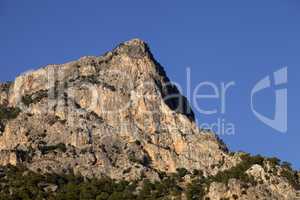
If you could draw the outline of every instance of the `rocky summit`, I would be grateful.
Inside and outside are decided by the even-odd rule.
[[[91,56],[83,57],[76,61],[57,65],[49,65],[40,69],[22,74],[12,82],[0,84],[0,166],[21,166],[37,174],[75,174],[89,179],[93,178],[100,179],[106,177],[117,181],[140,182],[147,180],[155,185],[169,177],[173,177],[172,182],[179,188],[179,193],[167,193],[156,199],[209,199],[213,200],[228,199],[267,199],[290,200],[297,199],[299,184],[299,174],[292,169],[288,163],[283,163],[277,159],[251,155],[239,152],[229,152],[225,144],[209,130],[201,130],[196,126],[194,114],[187,100],[169,80],[162,66],[155,60],[146,43],[138,39],[133,39],[120,45],[110,52],[98,57]],[[4,168],[0,173],[0,177],[5,177]],[[60,186],[52,184],[52,189]]]

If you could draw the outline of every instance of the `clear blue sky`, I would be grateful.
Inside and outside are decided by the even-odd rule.
[[[143,1],[139,0],[121,1],[107,1],[91,0],[87,1],[37,0],[20,1],[10,0],[0,0],[0,51],[1,81],[11,80],[17,75],[29,69],[33,69],[47,64],[62,63],[87,55],[99,55],[111,49],[120,42],[137,37],[148,42],[155,56],[165,68],[170,78],[174,81],[184,85],[186,81],[185,71],[186,67],[190,67],[192,71],[192,88],[199,82],[208,81],[216,83],[233,81],[237,84],[229,90],[227,100],[227,110],[225,114],[217,114],[209,116],[196,113],[199,121],[211,123],[222,117],[235,124],[236,132],[235,136],[221,136],[232,150],[242,150],[257,154],[262,154],[268,156],[275,156],[292,163],[296,168],[300,168],[299,154],[300,150],[299,114],[300,95],[299,91],[300,61],[300,0],[259,0],[245,1],[235,0],[203,1],[161,0]],[[250,107],[250,91],[257,81],[276,70],[285,66],[289,66],[288,101],[288,133],[284,134],[278,132],[258,121],[252,113]],[[272,90],[267,90],[261,94],[256,102],[257,108],[262,112],[273,115],[274,95]],[[205,108],[219,105],[213,100],[207,103],[201,102]]]

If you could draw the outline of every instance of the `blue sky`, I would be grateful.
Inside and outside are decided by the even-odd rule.
[[[240,150],[268,156],[276,156],[293,164],[296,168],[300,169],[299,151],[300,153],[299,110],[300,40],[300,2],[296,0],[264,0],[241,1],[236,0],[224,1],[220,0],[204,1],[161,0],[143,1],[139,0],[123,1],[100,1],[96,0],[82,1],[34,0],[26,1],[0,0],[0,62],[1,70],[0,81],[13,80],[15,76],[27,70],[37,68],[47,64],[62,63],[73,60],[85,55],[101,55],[123,41],[138,37],[148,42],[156,58],[165,68],[170,78],[183,86],[183,93],[187,94],[186,79],[186,67],[191,68],[192,90],[201,82],[209,81],[217,85],[234,81],[235,85],[228,90],[226,101],[226,112],[212,115],[204,115],[197,112],[197,118],[200,123],[215,123],[219,118],[235,125],[235,135],[220,136],[232,150]],[[253,114],[250,108],[250,93],[255,84],[261,79],[284,66],[288,66],[288,133],[282,134],[260,122]],[[268,116],[274,115],[274,87],[259,94],[255,102],[257,109]],[[200,101],[203,108],[219,108],[219,100]],[[211,92],[208,87],[206,92]]]

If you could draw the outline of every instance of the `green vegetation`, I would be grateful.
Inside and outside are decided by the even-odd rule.
[[[172,177],[169,177],[160,182],[155,182],[153,183],[146,179],[143,181],[143,185],[137,197],[137,199],[145,199],[149,200],[160,199],[170,199],[166,197],[179,197],[181,194],[183,190],[183,189],[179,187],[176,183],[176,179],[175,181]]]
[[[128,157],[129,161],[131,161],[131,162],[140,164],[144,166],[148,166],[151,162],[151,159],[150,158],[146,153],[143,157],[139,158],[133,153],[130,153]]]
[[[227,185],[230,179],[235,179],[239,180],[247,185],[248,184],[252,185],[256,185],[257,184],[252,176],[249,175],[245,172],[249,169],[255,164],[263,165],[264,159],[264,158],[258,155],[259,156],[250,156],[249,154],[245,154],[241,156],[242,161],[234,167],[231,168],[227,170],[221,171],[214,176],[207,177],[203,177],[203,173],[201,171],[195,170],[194,170],[193,174],[193,178],[192,182],[188,185],[187,192],[187,196],[188,200],[194,200],[203,199],[208,190],[213,182],[223,183]]]
[[[18,108],[9,107],[1,106],[0,104],[0,121],[15,119],[19,114],[22,111]]]
[[[22,101],[24,104],[24,105],[28,106],[32,104],[38,103],[39,102],[44,98],[48,97],[48,91],[46,90],[42,90],[40,91],[30,95],[26,95],[22,97]]]
[[[267,159],[269,163],[270,163],[272,167],[274,167],[278,165],[280,165],[281,162],[280,159],[273,157],[274,158],[269,158]]]
[[[140,188],[137,182],[115,181],[108,178],[96,179],[89,179],[71,174],[66,175],[48,174],[42,175],[29,171],[22,167],[16,167],[10,166],[8,167],[0,168],[0,200],[28,200],[33,199],[40,200],[44,199],[55,200],[84,200],[88,199],[105,200],[153,200],[155,199],[160,200],[169,199],[168,197],[172,196],[174,197],[178,196],[182,193],[182,189],[176,184],[176,180],[171,177],[166,178],[162,181],[153,183],[146,179],[143,182]]]
[[[26,95],[22,97],[22,101],[24,104],[24,105],[28,106],[33,103],[33,100],[31,96],[30,95]]]
[[[10,166],[0,170],[0,199],[13,200],[47,199],[53,200],[86,199],[114,200],[119,199],[135,199],[133,192],[136,186],[124,181],[116,182],[107,178],[104,178],[100,180],[92,179],[83,180],[85,179],[80,176],[75,176],[74,174],[62,175],[51,174],[43,175],[28,171],[21,167],[14,167]],[[52,189],[47,189],[52,187]]]
[[[205,197],[207,187],[206,182],[204,178],[195,178],[197,179],[193,179],[191,183],[188,185],[186,193],[187,197],[188,200],[196,200],[203,199],[204,195]]]
[[[0,105],[0,131],[3,132],[5,128],[5,125],[8,120],[14,119],[18,116],[21,111],[19,108],[7,107]]]
[[[210,186],[210,184],[214,182],[223,183],[227,185],[230,179],[237,179],[246,185],[254,186],[258,184],[252,176],[247,174],[246,171],[256,164],[260,165],[265,168],[265,162],[268,162],[274,170],[273,173],[277,173],[276,166],[281,166],[283,169],[281,176],[286,178],[291,185],[297,190],[300,190],[299,178],[297,172],[293,171],[290,164],[286,162],[282,162],[276,158],[265,158],[259,155],[255,156],[252,156],[248,154],[242,154],[241,157],[242,161],[234,167],[224,171],[221,171],[214,176],[211,176],[206,178],[202,176],[202,173],[196,170],[193,173],[193,178],[192,183],[188,185],[187,192],[187,196],[188,200],[200,199],[204,197],[206,193]],[[236,199],[238,198],[235,194],[232,199]]]
[[[214,176],[211,176],[206,178],[201,175],[204,174],[196,170],[193,173],[194,178],[192,182],[188,187],[187,192],[187,196],[189,200],[198,199],[199,199],[203,198],[210,186],[210,184],[214,182],[223,183],[227,185],[230,179],[235,179],[239,180],[246,185],[250,184],[251,185],[255,185],[257,184],[253,177],[247,174],[246,171],[252,167],[255,164],[263,165],[264,159],[264,158],[258,155],[259,156],[250,156],[249,154],[245,154],[241,156],[242,160],[241,162],[234,167],[231,168],[227,170],[221,171]]]
[[[261,156],[260,155],[254,156],[250,156],[249,154],[245,154],[241,156],[242,161],[238,164],[236,166],[224,171],[219,172],[218,174],[214,176],[209,178],[210,180],[208,181],[213,182],[218,182],[223,183],[227,185],[229,180],[232,179],[237,179],[245,183],[249,183],[252,185],[256,185],[256,183],[253,177],[247,174],[246,171],[251,168],[254,164],[262,165],[265,159]]]
[[[43,154],[47,154],[52,151],[58,150],[62,152],[66,152],[67,149],[65,144],[64,143],[60,143],[56,145],[42,146],[39,147],[39,148],[42,153]]]
[[[188,170],[184,168],[180,168],[176,169],[178,176],[182,178],[183,177],[184,177],[188,174],[189,174]]]
[[[111,90],[112,91],[116,91],[116,87],[114,87],[114,86],[104,82],[100,80],[99,79],[96,75],[91,75],[87,76],[82,76],[79,78],[83,79],[81,80],[92,84],[100,84],[107,89]]]
[[[252,165],[257,164],[264,166],[266,161],[273,164],[281,162],[277,159],[267,159],[260,156],[250,156],[248,153],[241,156],[242,160],[240,164],[232,168],[218,173],[216,176],[204,177],[203,172],[199,170],[194,170],[192,174],[183,168],[177,169],[177,173],[171,174],[167,174],[163,172],[158,172],[162,181],[151,181],[147,179],[142,179],[130,182],[124,181],[117,181],[104,177],[101,179],[90,179],[80,176],[72,174],[45,174],[43,175],[29,171],[23,167],[13,167],[11,166],[0,168],[0,200],[26,200],[33,199],[40,200],[44,199],[55,200],[67,200],[71,199],[78,200],[94,199],[99,200],[158,200],[181,199],[183,193],[185,193],[188,200],[195,200],[204,199],[212,182],[218,182],[228,184],[229,179],[237,179],[244,183],[245,187],[257,184],[254,179],[245,173]],[[287,164],[283,169],[282,176],[287,178],[291,184],[296,187],[299,186],[298,177],[296,173],[289,169]],[[64,150],[63,145],[46,146],[44,152],[48,152],[54,150]],[[186,186],[184,180],[188,174],[191,178],[191,182]],[[239,199],[238,195],[233,194],[232,199]],[[246,190],[242,192],[246,194]]]
[[[297,172],[294,172],[294,171],[287,168],[284,168],[282,172],[281,171],[281,176],[286,178],[288,180],[289,184],[291,184],[296,190],[300,190],[300,186],[299,179]]]
[[[100,84],[100,82],[97,77],[98,76],[92,75],[88,75],[90,76],[81,76],[81,79],[84,81],[88,82],[92,84]]]
[[[300,178],[297,172],[292,169],[292,167],[291,163],[285,161],[281,162],[279,159],[275,158],[268,158],[267,161],[269,161],[269,162],[274,169],[273,172],[273,174],[277,175],[278,171],[277,170],[274,166],[281,166],[283,169],[280,174],[282,177],[286,178],[290,185],[293,186],[296,190],[300,190],[300,184],[299,182]]]

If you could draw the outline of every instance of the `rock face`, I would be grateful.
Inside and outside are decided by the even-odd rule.
[[[200,132],[194,124],[194,115],[186,100],[170,82],[163,69],[153,58],[146,44],[139,40],[132,40],[121,45],[114,50],[101,57],[84,57],[77,61],[61,65],[51,65],[36,71],[27,73],[16,78],[14,83],[2,86],[1,101],[9,107],[18,107],[23,110],[16,119],[8,121],[0,139],[0,149],[26,152],[29,156],[29,161],[20,159],[18,160],[34,170],[74,170],[88,176],[100,176],[104,174],[114,178],[133,178],[140,177],[142,173],[149,173],[155,175],[153,169],[169,172],[175,172],[177,168],[185,167],[190,170],[201,169],[208,174],[216,173],[216,169],[210,167],[225,161],[225,169],[232,165],[231,158],[225,153],[225,147],[213,134]],[[63,151],[54,148],[59,145],[64,146]],[[53,148],[52,152],[44,149]]]
[[[142,40],[134,39],[120,45],[111,52],[99,57],[84,57],[76,61],[60,65],[50,65],[33,72],[29,72],[20,76],[12,83],[0,84],[0,103],[3,113],[12,112],[12,114],[1,114],[0,127],[0,165],[13,165],[22,164],[34,171],[62,173],[73,171],[88,177],[97,177],[108,176],[114,179],[121,179],[134,180],[144,177],[154,180],[159,179],[159,172],[173,173],[180,168],[185,168],[189,171],[200,170],[207,176],[214,175],[221,171],[231,168],[240,162],[240,158],[229,154],[224,144],[212,133],[200,130],[195,126],[194,115],[185,97],[181,95],[176,87],[171,84],[160,64],[154,59],[147,45]],[[231,195],[229,191],[242,192],[237,181],[233,180],[228,187],[217,183],[211,186],[208,195],[212,199],[219,199]],[[296,192],[285,180],[286,190],[273,189],[283,192],[271,199],[291,199]],[[254,176],[264,176],[259,167],[254,166]],[[255,199],[250,192],[248,197],[243,199]],[[266,184],[262,189],[272,187]],[[253,194],[259,190],[254,188]]]
[[[246,173],[253,177],[257,184],[251,185],[250,186],[239,180],[235,179],[230,179],[228,184],[221,183],[215,182],[211,184],[207,195],[205,195],[211,199],[220,199],[224,198],[231,199],[240,199],[247,200],[262,199],[275,200],[287,199],[294,200],[299,199],[300,195],[290,183],[286,181],[286,177],[283,177],[282,168],[276,167],[271,168],[270,166],[266,168],[260,165],[253,165]],[[273,169],[277,169],[278,171],[274,173]]]

